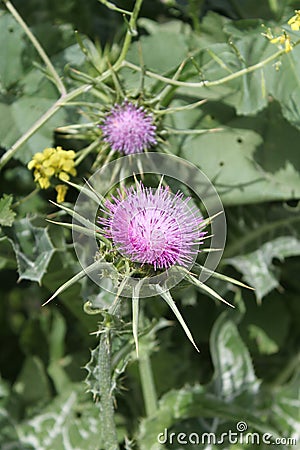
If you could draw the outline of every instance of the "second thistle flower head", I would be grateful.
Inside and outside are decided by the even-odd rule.
[[[152,265],[154,269],[166,269],[175,264],[186,266],[192,263],[194,258],[198,251],[198,247],[205,233],[200,231],[203,220],[197,208],[190,204],[190,198],[184,198],[183,194],[179,192],[175,195],[170,192],[169,188],[160,186],[156,190],[144,187],[141,183],[136,186],[125,190],[123,194],[119,191],[118,196],[106,202],[107,219],[99,218],[99,222],[105,226],[107,237],[112,239],[118,251],[132,261]]]
[[[153,122],[153,118],[151,114],[145,112],[144,107],[139,107],[128,101],[125,101],[121,104],[115,105],[105,119],[101,127],[103,134],[104,140],[109,143],[112,149],[126,155],[144,152],[142,151],[149,149],[151,145],[156,144],[156,136],[155,138],[156,127]]]

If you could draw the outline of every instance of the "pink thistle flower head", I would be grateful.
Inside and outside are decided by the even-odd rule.
[[[155,137],[156,127],[153,122],[153,118],[151,114],[145,112],[144,107],[139,107],[128,101],[124,101],[121,105],[119,104],[115,105],[105,119],[103,124],[100,127],[103,133],[104,141],[108,143],[112,149],[126,155],[137,153],[141,153],[157,142]]]
[[[191,265],[198,252],[198,246],[202,243],[201,239],[206,233],[200,231],[203,220],[197,208],[190,204],[190,197],[184,198],[183,194],[179,192],[175,195],[171,193],[168,187],[159,186],[158,189],[147,188],[141,183],[124,191],[123,195],[119,190],[117,196],[106,202],[106,208],[107,218],[99,218],[99,222],[105,227],[107,237],[111,239],[120,253],[132,261],[152,265],[154,269],[166,269],[175,264],[185,266]]]

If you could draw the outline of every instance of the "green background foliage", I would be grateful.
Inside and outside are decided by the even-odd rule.
[[[144,299],[144,321],[153,332],[141,338],[140,344],[151,359],[159,402],[155,415],[146,417],[132,337],[129,329],[116,336],[113,346],[117,429],[121,448],[148,450],[182,448],[178,443],[159,445],[156,436],[166,428],[171,432],[197,433],[234,431],[239,420],[247,422],[250,431],[300,440],[299,364],[300,360],[300,258],[300,155],[299,151],[300,131],[300,45],[253,72],[223,83],[195,88],[187,84],[172,89],[164,100],[166,107],[181,107],[205,98],[206,103],[196,108],[167,115],[164,125],[170,129],[166,146],[169,151],[197,165],[213,182],[225,207],[228,229],[227,245],[218,271],[243,281],[256,289],[252,292],[218,280],[209,280],[209,285],[237,307],[232,311],[190,287],[176,291],[173,295],[202,353],[197,354],[166,305],[158,299]],[[59,286],[79,271],[69,232],[46,222],[45,218],[60,217],[48,200],[55,200],[54,189],[36,192],[32,176],[26,167],[33,154],[55,144],[78,150],[86,144],[79,139],[68,139],[57,131],[57,127],[86,121],[84,111],[75,104],[61,109],[28,140],[2,170],[0,176],[0,281],[0,446],[1,450],[25,450],[98,449],[101,426],[99,403],[94,403],[86,367],[92,372],[94,362],[88,349],[97,347],[97,338],[92,333],[98,329],[99,316],[85,314],[82,305],[88,299],[101,306],[110,304],[113,299],[86,278],[64,291],[49,307],[40,307]],[[278,50],[262,34],[262,24],[280,34],[282,27],[288,32],[287,21],[299,5],[296,1],[220,0],[152,2],[145,0],[138,23],[138,36],[133,40],[126,59],[132,64],[144,64],[146,70],[171,78],[182,61],[187,60],[180,78],[187,83],[217,80],[264,60]],[[96,1],[17,1],[13,3],[43,46],[69,90],[80,85],[74,69],[92,77],[98,74],[77,43],[74,30],[78,30],[81,40],[104,66],[109,59],[99,53],[100,44],[107,49],[113,62],[126,28],[123,17]],[[57,90],[32,45],[12,16],[0,5],[0,33],[3,43],[0,50],[0,144],[2,155],[58,100]],[[129,95],[134,95],[141,84],[141,73],[124,66],[119,73],[120,83]],[[154,77],[145,76],[143,81],[144,97],[161,93],[164,84]],[[269,445],[221,444],[211,447],[189,443],[183,448],[267,449]],[[78,182],[89,176],[94,159],[90,154],[78,170]],[[177,134],[171,130],[205,130],[197,134]],[[70,205],[75,202],[77,193],[70,188],[67,199]],[[123,314],[130,321],[130,308],[125,303]],[[119,7],[132,8],[132,2],[119,2]],[[299,33],[289,31],[293,41],[299,40]],[[284,442],[277,449],[290,448]],[[92,101],[87,93],[82,100]]]

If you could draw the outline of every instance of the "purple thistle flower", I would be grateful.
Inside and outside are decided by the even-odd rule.
[[[105,119],[103,124],[100,127],[103,133],[104,141],[110,144],[112,149],[126,155],[143,152],[146,149],[157,142],[155,137],[156,127],[154,124],[152,115],[145,112],[143,107],[139,107],[125,100],[121,105],[119,104],[115,105]]]
[[[186,266],[192,263],[198,252],[198,245],[202,243],[201,238],[207,233],[199,231],[203,220],[198,210],[194,205],[190,205],[190,198],[184,198],[183,194],[179,192],[175,195],[170,192],[169,188],[160,186],[156,190],[144,187],[142,183],[135,188],[131,187],[122,193],[118,191],[118,197],[112,197],[112,201],[106,201],[106,208],[107,218],[99,218],[99,222],[105,227],[107,237],[112,239],[119,252],[131,260],[140,263],[153,265],[154,269],[166,269],[175,264]]]

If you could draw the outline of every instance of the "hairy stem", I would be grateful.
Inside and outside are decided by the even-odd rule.
[[[114,418],[114,407],[112,391],[111,364],[111,341],[110,330],[106,329],[101,335],[100,339],[99,354],[99,375],[100,399],[100,410],[101,432],[101,450],[118,450],[119,448],[115,423]]]

